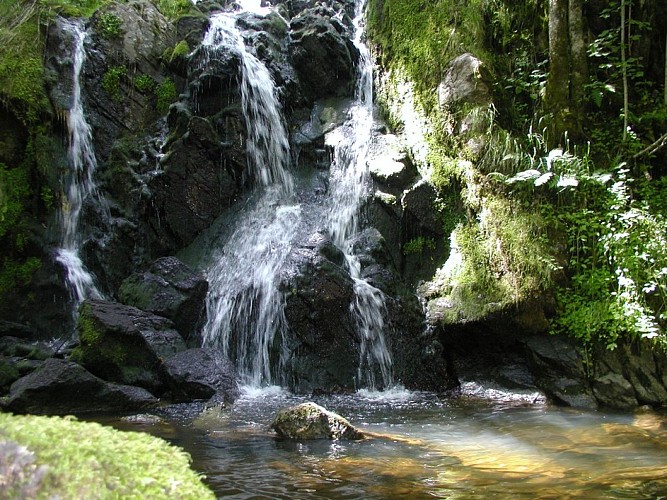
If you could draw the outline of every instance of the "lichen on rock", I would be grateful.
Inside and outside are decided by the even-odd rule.
[[[312,402],[305,402],[279,411],[271,426],[278,436],[285,439],[300,440],[328,439],[333,440],[357,440],[365,438],[364,434],[356,428],[344,418]]]

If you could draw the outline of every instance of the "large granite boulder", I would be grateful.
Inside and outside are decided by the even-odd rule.
[[[464,53],[452,60],[447,67],[443,78],[438,87],[438,100],[441,107],[451,107],[456,104],[465,103],[483,105],[491,103],[491,81],[489,72],[481,61],[469,53]]]
[[[49,359],[37,370],[13,383],[4,407],[8,410],[17,413],[27,413],[56,415],[107,412],[134,411],[154,406],[158,400],[150,393],[142,388],[110,383],[96,377],[76,363],[57,359]]]
[[[190,338],[199,327],[203,316],[208,283],[203,275],[194,271],[175,257],[164,257],[154,261],[146,272],[132,274],[123,282],[119,291],[119,297],[121,302],[172,320],[176,328],[184,338]]]
[[[290,60],[297,74],[305,95],[313,101],[319,98],[335,96],[351,96],[355,80],[356,66],[359,56],[358,51],[350,39],[350,27],[336,17],[336,12],[332,9],[321,5],[317,7],[304,10],[293,18],[290,23],[290,37],[289,48]]]
[[[307,402],[288,408],[280,410],[276,416],[271,426],[280,438],[300,441],[305,440],[325,439],[332,440],[359,440],[364,438],[364,434],[342,417],[312,402]]]
[[[175,329],[171,320],[129,306],[105,301],[90,300],[83,303],[79,311],[78,329],[81,344],[74,354],[81,364],[94,374],[106,380],[124,384],[135,385],[160,393],[162,389],[159,369],[163,360],[186,349],[185,341]]]
[[[174,401],[191,401],[201,399],[210,399],[215,397],[217,401],[224,403],[232,403],[239,397],[240,393],[233,365],[218,350],[209,348],[196,348],[184,351],[169,358],[162,364],[162,374],[168,388],[168,396]]]

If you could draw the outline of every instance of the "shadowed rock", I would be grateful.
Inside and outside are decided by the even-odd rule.
[[[162,366],[163,376],[169,388],[169,395],[176,401],[190,401],[198,399],[209,399],[215,397],[216,401],[224,403],[233,403],[238,397],[240,393],[236,379],[236,374],[232,365],[218,350],[206,348],[194,348],[177,354],[166,360]]]
[[[365,437],[363,433],[357,429],[344,418],[312,402],[308,402],[279,411],[271,426],[281,438],[296,440],[328,439],[333,440],[359,440]]]
[[[76,363],[58,359],[50,359],[45,361],[41,368],[18,380],[12,384],[6,408],[12,412],[23,413],[58,415],[83,413],[137,410],[153,406],[157,403],[157,399],[150,393],[142,388],[116,384],[107,382],[95,376]]]
[[[152,313],[169,318],[173,321],[178,331],[185,337],[189,337],[198,327],[204,307],[204,302],[208,288],[208,283],[202,274],[195,272],[175,257],[164,257],[155,261],[146,272],[133,274],[124,281],[119,292],[120,300],[127,304]]]

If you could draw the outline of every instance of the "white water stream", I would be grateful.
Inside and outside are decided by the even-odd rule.
[[[215,58],[219,51],[233,51],[241,60],[239,80],[241,90],[243,112],[248,132],[246,148],[249,170],[257,188],[254,204],[249,204],[234,231],[207,272],[210,288],[206,304],[208,318],[203,330],[204,343],[221,348],[226,356],[233,360],[244,383],[257,386],[272,382],[281,371],[282,359],[272,368],[270,353],[275,337],[284,334],[285,323],[282,293],[278,289],[279,271],[288,254],[300,220],[300,207],[293,202],[294,181],[288,169],[289,151],[287,136],[280,112],[280,106],[275,94],[275,85],[268,70],[256,57],[246,50],[241,34],[235,25],[236,17],[232,14],[216,14],[211,19],[211,25],[202,44],[207,50],[209,60]]]
[[[97,166],[90,125],[86,120],[81,95],[80,75],[86,58],[84,43],[86,34],[81,22],[74,20],[63,20],[63,27],[72,34],[73,40],[72,60],[73,64],[71,107],[67,115],[67,124],[69,135],[68,158],[70,172],[66,179],[65,194],[60,214],[62,234],[60,247],[56,252],[56,259],[66,270],[66,282],[76,309],[80,303],[89,298],[98,299],[103,297],[96,284],[94,278],[82,261],[80,255],[82,235],[80,229],[81,210],[85,201],[91,197],[98,197],[97,190],[93,176]]]
[[[357,386],[378,389],[390,387],[393,382],[391,353],[386,343],[384,334],[386,309],[384,293],[361,278],[361,265],[353,250],[354,237],[361,231],[359,218],[362,202],[366,197],[369,184],[367,164],[367,157],[374,127],[373,112],[372,63],[368,48],[363,42],[363,2],[357,2],[354,23],[355,32],[354,43],[359,51],[358,71],[354,102],[351,108],[348,121],[325,137],[328,145],[334,147],[334,159],[331,169],[331,194],[328,215],[328,227],[334,243],[345,253],[350,274],[354,281],[355,301],[352,307],[356,318],[361,342]],[[375,375],[379,371],[380,381]]]
[[[302,219],[301,206],[294,201],[294,181],[289,169],[289,147],[274,83],[267,68],[246,49],[241,33],[236,26],[237,14],[215,14],[203,43],[207,53],[204,64],[226,51],[231,51],[241,59],[239,81],[242,97],[242,107],[248,133],[246,149],[250,174],[255,183],[256,192],[232,234],[207,271],[210,287],[207,299],[207,321],[203,330],[204,344],[218,347],[235,363],[244,384],[258,386],[281,382],[280,376],[288,354],[282,344],[287,328],[284,312],[284,297],[278,288],[281,269],[290,251]],[[392,384],[391,356],[384,339],[385,302],[383,293],[362,279],[359,259],[352,252],[352,241],[360,230],[359,211],[368,188],[366,157],[373,127],[372,69],[368,50],[361,40],[363,6],[359,5],[355,23],[355,43],[361,54],[355,100],[347,122],[327,136],[327,144],[334,149],[334,160],[331,168],[330,191],[324,225],[330,232],[333,241],[346,255],[350,275],[354,281],[355,300],[351,307],[357,323],[360,340],[360,354],[357,387],[386,388]],[[253,9],[256,14],[265,14],[264,9]]]

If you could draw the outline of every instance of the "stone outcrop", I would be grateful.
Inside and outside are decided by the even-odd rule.
[[[41,368],[13,383],[5,405],[7,410],[17,413],[48,414],[56,415],[130,411],[148,408],[157,404],[157,399],[147,391],[141,388],[109,383],[93,375],[76,363],[57,359],[48,359]]]
[[[303,10],[290,21],[290,37],[289,50],[290,60],[299,78],[303,92],[312,101],[323,97],[352,95],[355,79],[355,70],[359,55],[350,38],[351,32],[348,18],[339,20],[334,9],[320,5],[320,6]]]
[[[276,416],[271,426],[279,438],[301,441],[321,439],[336,440],[358,440],[364,438],[364,434],[342,417],[312,402],[302,403],[302,404],[281,410]]]
[[[164,257],[153,262],[146,272],[133,274],[124,280],[119,291],[119,297],[122,302],[148,312],[171,319],[174,323],[175,327],[184,338],[191,338],[197,330],[205,313],[204,310],[206,293],[208,289],[208,283],[203,275],[194,271],[175,257]]]
[[[110,302],[88,300],[80,306],[78,326],[81,344],[74,356],[92,373],[106,380],[115,382],[143,387],[160,393],[163,387],[158,370],[163,360],[186,349],[185,342],[169,319],[139,310],[133,307]]]

